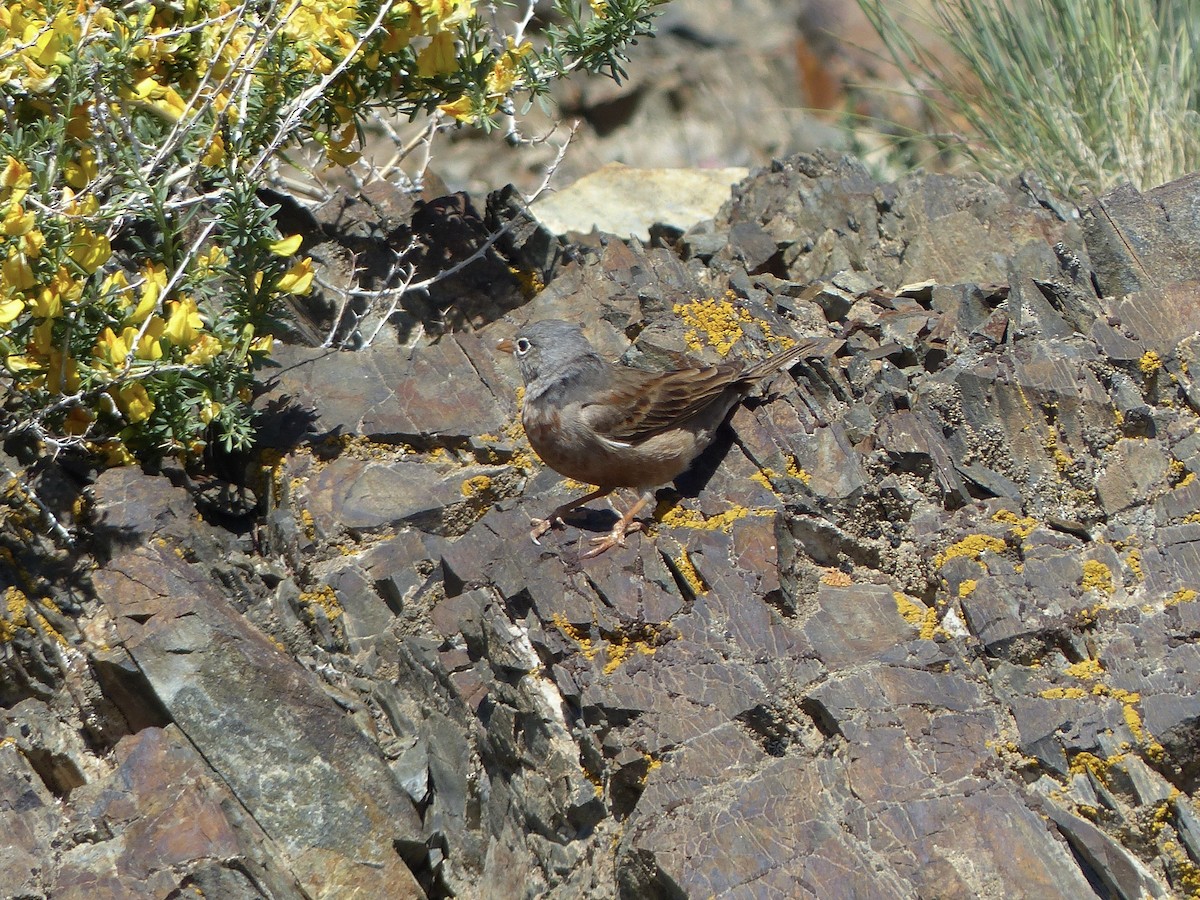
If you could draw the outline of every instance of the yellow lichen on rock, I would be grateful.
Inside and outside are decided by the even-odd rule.
[[[487,493],[492,488],[492,479],[486,475],[481,474],[465,479],[462,483],[460,487],[461,492],[464,497],[471,498]]]
[[[561,613],[553,613],[550,618],[550,622],[565,636],[577,644],[582,655],[589,660],[593,659],[597,652],[588,630],[571,622]]]
[[[1164,601],[1164,605],[1168,607],[1176,605],[1185,602],[1191,602],[1195,601],[1198,595],[1196,590],[1188,588],[1181,588]]]
[[[1082,688],[1076,687],[1055,687],[1044,689],[1038,692],[1038,696],[1047,699],[1081,699],[1088,696],[1088,692]]]
[[[299,597],[300,601],[308,606],[321,609],[324,613],[327,620],[332,622],[341,616],[343,612],[334,590],[331,586],[322,584],[311,590],[302,592]]]
[[[9,586],[5,594],[5,616],[0,618],[0,641],[11,641],[19,628],[25,628],[29,626],[28,615],[28,600],[25,594],[16,587]]]
[[[611,674],[626,660],[636,652],[650,657],[656,653],[657,647],[647,639],[623,635],[614,635],[609,640],[607,651],[608,660],[601,671],[606,675]]]
[[[693,564],[685,548],[678,556],[672,559],[679,574],[697,596],[707,593],[709,588]]]
[[[728,291],[725,298],[720,300],[713,298],[674,304],[673,311],[682,318],[688,329],[685,333],[685,340],[690,350],[697,352],[708,346],[713,347],[719,355],[726,356],[732,348],[744,335],[743,325],[752,321],[750,313],[731,302],[737,296]]]
[[[1005,509],[1001,509],[992,516],[993,521],[1008,524],[1012,533],[1022,540],[1028,537],[1038,526],[1038,522],[1030,517],[1023,517],[1012,511]]]
[[[1102,676],[1104,671],[1102,666],[1098,660],[1092,659],[1086,659],[1079,662],[1067,666],[1063,671],[1068,675],[1075,678],[1089,680],[1093,680]]]
[[[760,508],[752,509],[740,506],[736,506],[709,517],[698,511],[663,502],[655,512],[655,519],[662,526],[677,528],[730,531],[734,522],[748,516],[771,516],[774,511],[768,508]]]
[[[1108,566],[1097,560],[1088,560],[1083,563],[1083,571],[1081,585],[1084,591],[1095,591],[1111,595],[1114,591],[1114,586],[1112,572]]]
[[[896,605],[897,611],[906,621],[917,629],[921,639],[929,640],[933,638],[937,631],[938,626],[937,609],[926,606],[902,592],[897,591],[893,594]]]
[[[958,557],[966,557],[979,561],[983,553],[988,552],[999,554],[1004,552],[1008,545],[1001,539],[993,536],[982,534],[973,534],[966,537],[952,545],[945,550],[936,554],[934,558],[934,567],[940,568],[951,559]]]

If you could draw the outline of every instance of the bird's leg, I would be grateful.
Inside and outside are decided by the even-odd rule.
[[[582,505],[611,493],[612,488],[606,488],[601,486],[586,494],[561,505],[552,511],[546,519],[531,519],[532,529],[530,533],[531,540],[536,544],[540,544],[538,538],[557,525],[564,525],[562,517],[576,508]]]
[[[628,534],[643,529],[642,523],[633,521],[635,517],[653,498],[653,491],[644,491],[636,502],[624,513],[608,535],[591,540],[596,546],[581,556],[586,560],[597,556],[614,546],[625,546],[625,538]]]

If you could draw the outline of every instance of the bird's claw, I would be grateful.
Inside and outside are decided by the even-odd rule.
[[[627,524],[620,523],[607,535],[592,539],[591,543],[596,544],[594,548],[583,554],[581,558],[588,559],[598,556],[614,546],[625,547],[625,537],[631,533],[643,530],[643,524],[638,521],[633,521]]]
[[[539,538],[554,527],[566,527],[563,519],[559,516],[555,516],[544,519],[533,518],[530,523],[532,527],[530,533],[530,537],[533,543],[540,546]]]

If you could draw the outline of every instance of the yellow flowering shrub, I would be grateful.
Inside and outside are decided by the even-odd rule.
[[[409,117],[440,111],[454,120],[486,128],[513,111],[513,96],[541,97],[551,80],[578,68],[619,76],[622,47],[648,32],[655,0],[555,3],[558,25],[541,30],[536,48],[515,19],[510,33],[482,16],[475,0],[288,0],[104,4],[90,0],[10,0],[0,6],[0,325],[0,430],[62,448],[91,449],[115,461],[164,454],[196,455],[214,438],[231,448],[250,442],[253,371],[270,352],[273,319],[286,296],[308,294],[314,286],[313,262],[302,254],[302,235],[282,235],[259,189],[276,154],[300,142],[319,147],[330,165],[350,165],[358,159],[363,111],[377,109]]]

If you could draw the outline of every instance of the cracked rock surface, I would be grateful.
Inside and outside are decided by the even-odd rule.
[[[539,268],[546,286],[530,298],[490,281],[447,331],[350,353],[281,346],[262,393],[264,444],[252,467],[253,513],[229,516],[182,473],[114,469],[87,476],[48,467],[37,479],[47,496],[79,494],[81,551],[55,555],[37,535],[10,549],[0,630],[0,897],[775,897],[1200,897],[1200,485],[1197,287],[1200,271],[1194,176],[1141,195],[1125,187],[1076,212],[1030,184],[933,175],[877,184],[856,161],[817,155],[784,159],[740,182],[716,219],[647,246],[599,237],[565,248],[529,224],[482,265],[497,273]],[[580,490],[538,463],[518,425],[516,368],[491,349],[523,323],[553,316],[578,320],[602,352],[640,366],[765,355],[802,336],[827,335],[840,350],[775,377],[734,413],[715,444],[659,500],[645,531],[594,560],[580,556],[616,515],[597,502],[533,545],[528,522]]]

